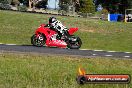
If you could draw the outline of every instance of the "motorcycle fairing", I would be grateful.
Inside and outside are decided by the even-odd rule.
[[[45,24],[44,24],[40,25],[40,27],[36,30],[35,34],[38,34],[36,35],[40,34],[44,34],[46,38],[46,46],[52,47],[56,46],[62,48],[66,48],[67,46],[66,42],[65,42],[62,40],[53,39],[52,36],[57,34],[56,33],[56,32],[46,27],[45,26],[44,28]]]
[[[77,30],[78,32],[78,28],[70,28],[68,31],[70,35],[73,35]]]

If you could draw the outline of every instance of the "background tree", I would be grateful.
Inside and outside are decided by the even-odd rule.
[[[32,7],[36,8],[34,7],[41,8],[46,8],[47,2],[49,0],[19,0],[20,3],[24,3],[22,4],[30,8],[34,8]]]
[[[29,0],[19,0],[19,2],[23,4],[25,6],[29,7]]]
[[[46,9],[47,8],[47,4],[48,0],[40,0],[42,1],[38,1],[35,6],[37,8],[42,8]]]
[[[104,7],[103,8],[107,9],[109,12],[110,13],[120,13],[124,14],[125,13],[125,9],[130,8],[132,8],[132,0],[94,0],[96,6],[100,4]]]
[[[71,0],[71,4],[74,6],[75,10],[75,12],[79,12],[80,4],[80,0]]]
[[[35,5],[38,4],[36,3],[40,1],[38,0],[29,0],[29,8],[31,8],[35,9]]]
[[[95,12],[95,7],[92,0],[80,0],[80,6],[79,11],[85,13],[90,13]]]
[[[66,5],[69,5],[70,4],[70,0],[59,0],[59,5],[60,9],[66,10]]]
[[[12,0],[0,0],[0,3],[7,4],[11,4]]]
[[[16,6],[16,7],[20,4],[19,0],[12,0],[11,4]]]
[[[78,12],[79,12],[80,4],[80,0],[75,0],[75,11]]]
[[[75,10],[75,12],[81,12],[86,13],[90,13],[95,11],[95,7],[92,0],[59,0],[59,7],[62,9],[68,9],[68,6],[71,5],[72,5]]]
[[[4,9],[9,10],[11,9],[10,3],[11,5],[11,0],[0,0],[0,9],[6,10]]]

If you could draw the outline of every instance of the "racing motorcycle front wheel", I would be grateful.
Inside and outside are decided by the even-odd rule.
[[[35,46],[40,47],[44,46],[45,42],[45,38],[42,34],[36,35],[34,34],[31,38],[31,44],[33,44]]]
[[[71,49],[79,49],[81,47],[82,43],[81,39],[78,37],[74,36],[70,36],[68,39],[67,43],[67,47]]]

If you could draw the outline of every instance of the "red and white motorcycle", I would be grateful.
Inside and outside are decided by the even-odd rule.
[[[67,35],[68,33],[67,37],[66,35],[61,36],[64,38],[62,39],[57,39],[57,32],[56,32],[52,30],[48,27],[47,28],[45,24],[41,24],[40,27],[39,26],[35,32],[35,34],[31,37],[31,41],[32,45],[42,47],[40,46],[54,47],[63,48],[78,49],[81,47],[82,43],[82,42],[80,38],[72,34],[74,34],[77,30],[78,32],[78,28],[71,28],[68,30],[67,31]]]

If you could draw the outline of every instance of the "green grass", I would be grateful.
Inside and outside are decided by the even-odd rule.
[[[78,72],[78,67],[80,66],[84,68],[88,74],[130,74],[132,77],[132,61],[131,59],[127,59],[101,58],[100,57],[96,58],[83,58],[75,57],[46,55],[30,54],[20,54],[18,53],[14,54],[4,53],[0,53],[0,88],[131,88],[132,86],[132,82],[129,84],[94,84],[78,85],[75,80],[77,76]],[[91,49],[115,50],[118,51],[128,51],[132,52],[132,36],[131,38],[132,32],[132,25],[128,23],[110,22],[98,20],[79,18],[68,17],[56,16],[57,18],[63,22],[66,26],[71,27],[77,27],[80,29],[78,33],[75,34],[79,36],[80,36],[83,42],[82,48]],[[47,23],[48,19],[51,15],[34,14],[28,13],[15,12],[7,11],[1,11],[0,9],[0,43],[12,43],[21,44],[30,44],[30,38],[34,32],[37,27],[42,23]]]
[[[16,53],[18,54],[10,53],[0,53],[0,88],[131,88],[132,86],[132,84],[89,84],[81,85],[77,84],[75,79],[76,79],[78,72],[78,68],[79,66],[83,67],[86,71],[87,74],[130,74],[132,77],[132,60],[130,59],[122,59],[98,58],[82,58],[63,56],[40,55],[36,54],[24,54]]]
[[[75,34],[79,36],[80,36],[83,42],[83,44],[81,48],[90,49],[97,49],[108,50],[123,51],[127,51],[132,52],[132,36],[131,38],[132,32],[132,25],[131,23],[115,22],[109,22],[105,21],[97,20],[82,18],[78,18],[59,16],[55,16],[63,23],[68,27],[77,27],[80,29],[78,33]],[[30,38],[33,34],[35,30],[42,23],[46,23],[48,22],[48,18],[52,15],[33,14],[29,13],[13,12],[9,11],[1,11],[0,9],[0,42],[3,43],[7,43],[24,44],[30,44]]]

